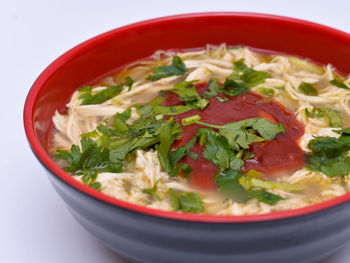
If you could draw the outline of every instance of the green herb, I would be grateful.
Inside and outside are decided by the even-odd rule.
[[[169,195],[173,208],[174,212],[175,211],[181,210],[182,212],[191,213],[200,213],[204,211],[203,201],[202,200],[198,194],[193,192],[183,193],[176,195],[172,189],[170,188],[168,191]]]
[[[342,120],[338,112],[335,110],[329,108],[323,107],[317,109],[323,113],[328,117],[329,121],[329,123],[330,127],[339,128],[337,127],[342,127]]]
[[[350,128],[344,128],[346,129],[336,130],[332,130],[335,132],[339,134],[350,135]]]
[[[226,138],[218,135],[217,133],[209,129],[201,129],[198,134],[205,134],[205,141],[206,139],[205,147],[203,151],[203,157],[213,162],[217,166],[224,170],[227,169],[241,169],[244,163],[241,159],[237,157],[234,151],[230,146]]]
[[[99,133],[95,130],[93,131],[81,134],[80,137],[98,137],[99,135]]]
[[[250,196],[257,199],[261,202],[263,202],[270,205],[274,205],[281,200],[283,200],[283,198],[277,195],[271,193],[264,190],[253,190],[249,192]]]
[[[83,93],[78,97],[82,100],[82,105],[98,104],[102,103],[112,98],[121,92],[122,88],[123,88],[124,84],[121,84],[121,85],[109,87],[104,89],[105,90],[100,91],[93,95],[92,95],[91,91],[92,90],[87,88],[78,90]]]
[[[316,171],[321,172],[330,177],[340,176],[344,176],[349,174],[350,166],[350,157],[347,156],[347,153],[350,149],[350,136],[345,133],[338,138],[330,137],[316,137],[309,142],[308,145],[309,148],[312,152],[312,154],[306,154],[306,163],[305,167],[312,171]]]
[[[251,68],[244,71],[243,78],[244,83],[246,84],[248,88],[250,88],[258,85],[264,83],[266,78],[270,78],[271,77],[269,73],[264,71],[257,71]]]
[[[198,154],[193,152],[189,152],[188,154],[190,158],[192,158],[194,160],[198,160]]]
[[[196,109],[203,109],[208,105],[209,101],[203,98],[201,98],[196,89],[192,83],[195,81],[183,81],[185,82],[177,83],[174,85],[174,89],[169,90],[178,95],[180,100],[184,102],[186,105]]]
[[[271,77],[268,72],[261,71],[257,71],[251,68],[250,68],[242,72],[240,71],[233,71],[233,73],[225,80],[224,85],[222,91],[225,94],[231,96],[237,96],[246,92],[250,92],[249,91],[250,88],[258,85],[265,82],[265,79]]]
[[[191,107],[186,105],[168,106],[152,105],[153,111],[153,112],[157,114],[168,115],[177,115],[188,111],[194,109]]]
[[[246,174],[239,179],[239,181],[243,187],[247,190],[260,188],[269,190],[272,189],[276,189],[284,191],[295,192],[296,190],[296,192],[304,190],[304,187],[301,185],[278,182],[259,179],[262,175],[261,173],[255,170],[249,170]]]
[[[81,150],[78,145],[72,145],[71,150],[69,151],[62,150],[58,150],[54,156],[54,158],[62,159],[66,161],[70,165],[64,168],[67,171],[76,175],[83,175],[83,182],[89,185],[95,182],[96,177],[98,172],[122,172],[122,162],[118,159],[113,159],[109,150],[105,148],[98,146],[92,139],[83,137],[81,140]]]
[[[169,156],[171,168],[174,169],[179,161],[185,156],[190,153],[191,148],[195,145],[197,138],[197,136],[195,136],[191,138],[191,140],[183,147],[179,147],[175,150],[170,152]],[[173,172],[169,173],[172,174],[173,174]]]
[[[243,159],[246,160],[250,159],[255,157],[254,154],[250,153],[252,152],[246,151],[245,151]]]
[[[209,92],[203,92],[203,97],[209,99],[207,98],[212,98],[218,95],[218,93],[220,93],[222,88],[221,85],[218,84],[216,80],[212,79],[209,80],[208,88]]]
[[[318,95],[318,91],[317,90],[312,84],[304,82],[301,82],[298,88],[299,91],[306,95],[311,96],[316,96]]]
[[[316,108],[313,108],[311,112],[310,112],[307,107],[305,110],[305,114],[307,118],[320,118],[324,117],[324,113],[320,111]]]
[[[276,89],[284,91],[285,89],[285,87],[283,86],[275,86],[274,89]]]
[[[215,183],[217,184],[219,190],[225,195],[234,199],[235,201],[240,202],[246,202],[249,198],[249,194],[242,186],[239,182],[240,177],[242,176],[242,172],[241,172],[237,170],[227,170],[229,171],[224,171],[219,174],[215,179]]]
[[[126,132],[128,131],[128,127],[126,123],[126,119],[127,120],[130,118],[131,114],[131,110],[130,108],[128,109],[122,113],[116,113],[114,117],[113,125],[116,130],[120,132]]]
[[[329,82],[329,83],[339,88],[345,89],[349,90],[350,88],[350,87],[349,87],[344,83],[335,79],[334,79]]]
[[[144,188],[142,191],[143,193],[148,194],[154,198],[155,199],[159,201],[161,200],[157,193],[157,188],[158,190],[157,184],[159,183],[159,179],[154,185],[152,188]]]
[[[153,71],[153,75],[150,75],[146,78],[149,80],[154,81],[172,76],[176,76],[183,75],[188,72],[188,70],[183,62],[179,56],[174,56],[172,60],[172,64],[168,66],[160,66],[154,67]]]
[[[134,81],[130,76],[126,77],[125,82],[125,83],[128,87],[128,91],[130,91],[132,88],[132,84],[133,86]]]
[[[174,140],[174,137],[171,132],[171,122],[165,122],[164,124],[163,122],[160,128],[160,144],[155,146],[158,154],[159,159],[162,165],[166,172],[170,174],[172,170],[171,164],[169,158],[169,152],[172,144]]]
[[[273,97],[275,95],[274,90],[270,88],[265,88],[263,87],[258,90],[261,92],[261,93],[270,97]]]
[[[218,96],[216,97],[219,102],[225,102],[229,100],[227,97],[222,97]]]
[[[248,148],[249,142],[252,142],[256,140],[261,140],[255,135],[247,131],[247,128],[251,128],[259,133],[263,138],[267,140],[273,140],[278,133],[284,133],[285,129],[282,123],[275,124],[271,122],[264,118],[251,118],[236,122],[231,122],[221,126],[205,123],[195,119],[194,118],[193,123],[216,129],[219,129],[219,133],[227,138],[230,144],[232,141],[236,141],[243,148]]]
[[[198,115],[195,115],[188,117],[181,120],[182,124],[182,125],[186,126],[194,124],[194,121],[198,121],[200,120],[200,116]]]
[[[233,63],[235,67],[236,70],[243,71],[247,69],[248,68],[246,64],[244,62],[244,58],[240,59],[236,61]]]
[[[154,108],[155,108],[161,104],[163,100],[163,97],[157,97],[150,103],[149,103],[142,105],[134,105],[139,115],[140,114],[143,118],[147,118],[154,114]]]
[[[180,205],[178,200],[172,188],[170,188],[169,187],[168,192],[170,199],[170,201],[172,205],[174,211],[178,211],[180,209]]]
[[[220,173],[215,179],[215,181],[220,191],[225,195],[231,198],[237,202],[245,202],[252,198],[256,198],[260,201],[266,203],[270,205],[274,205],[279,201],[283,199],[279,196],[268,192],[260,188],[244,188],[240,182],[243,176],[242,172],[235,170],[229,170]]]
[[[329,108],[323,107],[319,108],[313,108],[311,112],[306,108],[305,111],[306,117],[309,118],[321,118],[325,116],[328,118],[330,127],[332,127],[337,128],[342,127],[342,120],[338,112],[335,110]]]

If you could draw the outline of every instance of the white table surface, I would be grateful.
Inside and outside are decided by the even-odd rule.
[[[102,32],[137,21],[167,15],[192,12],[215,11],[245,11],[267,13],[289,16],[313,21],[337,28],[350,33],[350,1],[345,0],[287,1],[259,1],[209,0],[191,1],[187,0],[159,1],[148,0],[142,1],[102,1],[27,0],[0,0],[0,73],[2,86],[0,96],[1,117],[0,142],[1,147],[0,192],[0,263],[33,262],[37,263],[46,262],[82,262],[86,263],[105,262],[128,262],[103,246],[85,231],[72,217],[48,181],[46,173],[29,149],[24,133],[22,122],[22,108],[27,93],[34,80],[47,65],[64,52],[79,43]],[[329,263],[350,263],[350,245],[323,261]]]

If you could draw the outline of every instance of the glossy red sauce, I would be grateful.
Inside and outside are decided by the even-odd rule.
[[[215,97],[210,99],[209,105],[203,110],[192,110],[178,115],[177,122],[184,118],[194,115],[199,115],[201,121],[212,124],[221,125],[225,124],[229,122],[238,121],[250,118],[263,117],[275,123],[281,122],[286,129],[286,133],[280,134],[273,140],[260,143],[253,143],[248,150],[256,156],[252,159],[246,160],[243,168],[243,172],[254,169],[268,175],[272,175],[278,172],[298,169],[302,167],[304,163],[304,153],[298,145],[298,140],[304,133],[304,127],[296,118],[294,114],[290,112],[282,105],[273,100],[266,100],[261,96],[255,93],[246,93],[235,97],[227,97],[231,100],[224,102],[219,102]],[[214,176],[215,172],[218,168],[213,163],[202,156],[203,147],[198,143],[190,150],[198,154],[199,158],[195,160],[186,155],[179,163],[186,163],[192,167],[192,171],[190,177],[190,181],[193,186],[205,189],[214,189],[216,186],[214,182]],[[200,125],[190,125],[183,128],[182,138],[174,143],[172,149],[185,146],[196,133]],[[166,98],[162,105],[169,106],[181,105],[182,103],[174,93],[168,92]],[[199,94],[207,90],[207,83],[196,84]]]

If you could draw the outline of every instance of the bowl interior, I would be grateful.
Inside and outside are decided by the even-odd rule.
[[[330,63],[343,73],[348,74],[350,70],[350,36],[343,32],[313,23],[294,19],[275,16],[243,13],[202,13],[161,18],[138,23],[110,31],[87,41],[67,52],[52,63],[39,77],[34,84],[27,98],[24,115],[25,127],[29,142],[34,152],[46,166],[64,180],[77,187],[77,184],[69,180],[67,175],[55,165],[48,155],[49,141],[52,125],[52,116],[57,109],[63,110],[71,95],[77,88],[83,85],[92,83],[100,78],[118,70],[127,64],[149,56],[157,50],[162,49],[188,49],[202,47],[208,44],[218,45],[224,42],[228,45],[246,45],[251,47],[289,54],[311,59],[317,63],[324,64]],[[337,201],[339,203],[350,199],[348,194]],[[328,207],[336,203],[328,202]]]

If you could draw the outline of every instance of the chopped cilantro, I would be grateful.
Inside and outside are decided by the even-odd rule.
[[[152,188],[144,188],[142,191],[142,192],[151,196],[155,199],[159,201],[161,200],[157,193],[157,189],[158,189],[157,185],[159,182],[159,180],[157,180],[157,181]]]
[[[311,96],[316,96],[318,95],[318,91],[317,90],[312,84],[304,82],[301,82],[298,88],[299,91],[306,95]]]
[[[229,100],[227,97],[223,97],[217,96],[216,99],[220,102],[225,102]]]
[[[308,146],[312,153],[313,154],[306,154],[306,163],[305,167],[312,171],[316,171],[321,172],[330,177],[340,176],[344,176],[349,174],[350,166],[350,157],[347,156],[347,152],[349,151],[350,147],[350,136],[345,133],[341,137],[337,138],[331,137],[316,137],[309,142]]]
[[[344,83],[335,79],[334,79],[329,82],[329,83],[339,88],[345,89],[349,90],[350,88],[349,86],[348,86]]]
[[[169,196],[170,200],[171,203],[174,211],[178,211],[179,209],[179,202],[172,188],[169,188],[168,191]]]
[[[222,89],[221,85],[219,85],[215,79],[210,79],[209,82],[207,89],[208,87],[209,92],[203,92],[203,97],[209,99],[207,98],[212,98],[218,95],[218,94],[221,90]]]
[[[195,123],[193,122],[196,121],[200,120],[200,116],[198,115],[195,115],[188,117],[181,120],[182,124],[185,126],[191,125]]]
[[[110,151],[106,148],[101,147],[96,144],[92,139],[83,137],[81,140],[81,148],[77,145],[72,145],[71,150],[69,151],[62,150],[58,150],[54,156],[56,158],[65,160],[70,165],[64,168],[67,171],[76,175],[83,175],[83,182],[86,184],[90,184],[94,183],[98,172],[122,172],[122,164],[120,160],[114,160],[110,155]]]
[[[116,113],[114,117],[113,125],[116,130],[120,132],[127,132],[128,130],[128,129],[127,125],[125,121],[129,119],[131,115],[131,110],[130,108],[121,113]]]
[[[271,193],[264,190],[253,190],[249,192],[250,196],[257,199],[261,202],[271,205],[275,205],[278,201],[283,200],[283,198],[277,195]]]
[[[172,64],[168,66],[160,66],[154,67],[153,72],[153,74],[148,76],[147,79],[153,81],[160,80],[158,79],[166,78],[171,76],[175,76],[184,75],[188,70],[182,60],[179,56],[174,56],[172,60]]]
[[[169,152],[172,144],[174,140],[174,137],[171,132],[171,122],[166,122],[162,124],[160,128],[160,144],[155,146],[158,154],[159,159],[162,165],[166,172],[170,174],[172,170],[172,169],[169,158]]]
[[[170,92],[176,93],[181,101],[185,102],[186,105],[196,109],[203,109],[208,105],[209,101],[205,98],[201,98],[196,89],[192,83],[195,81],[185,81],[183,82],[174,84],[174,89],[169,90],[172,91]]]
[[[330,128],[331,127],[337,128],[342,127],[342,120],[338,112],[335,110],[329,108],[323,107],[317,109],[323,113],[328,117],[329,121]]]
[[[249,68],[247,66],[244,62],[244,58],[243,58],[241,59],[240,59],[236,61],[233,63],[235,67],[236,70],[243,71]]]
[[[224,171],[219,174],[215,179],[215,183],[217,184],[219,190],[225,195],[229,197],[232,197],[235,201],[240,202],[245,202],[249,199],[249,195],[248,193],[242,186],[239,182],[239,178],[242,176],[242,172],[241,172],[237,170],[227,170],[229,171]]]
[[[313,108],[311,112],[306,108],[305,110],[305,114],[307,118],[321,118],[326,116],[328,118],[330,127],[332,127],[337,128],[342,127],[342,120],[338,112],[335,110],[326,107],[323,107],[319,108]]]
[[[174,193],[173,189],[169,188],[168,192],[171,203],[174,211],[176,211],[181,210],[182,212],[193,213],[200,213],[204,211],[203,201],[197,193],[191,192],[176,194]]]
[[[324,113],[320,111],[316,108],[313,108],[311,112],[310,112],[307,107],[305,110],[305,114],[307,118],[320,118],[324,117]]]
[[[244,71],[243,78],[244,83],[246,84],[248,88],[250,88],[258,85],[264,83],[266,78],[270,78],[271,77],[269,73],[264,71],[257,71],[251,68]]]
[[[193,152],[189,152],[188,155],[188,156],[194,160],[198,160],[198,154]]]
[[[91,91],[91,87],[90,89],[86,88],[78,90],[83,93],[78,97],[82,100],[82,105],[98,104],[102,103],[112,98],[121,92],[122,88],[123,88],[124,84],[120,84],[122,85],[108,87],[103,90],[96,93],[97,94],[92,95]]]
[[[129,92],[132,88],[132,84],[133,86],[134,81],[129,75],[127,78],[126,76],[125,83],[127,87],[128,85],[128,90]]]
[[[267,88],[261,87],[259,90],[261,93],[270,97],[273,97],[275,94],[274,90],[270,88]]]
[[[191,107],[186,105],[168,106],[152,105],[152,106],[154,113],[158,114],[167,115],[177,115],[188,111],[194,109]]]

